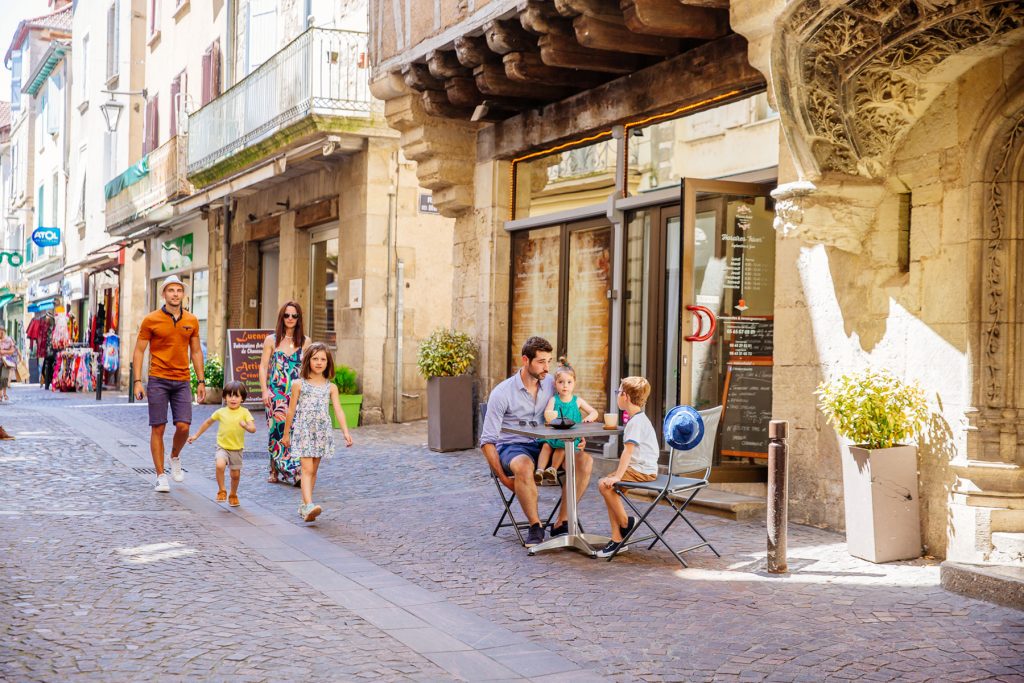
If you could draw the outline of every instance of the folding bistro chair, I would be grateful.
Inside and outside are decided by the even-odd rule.
[[[512,527],[521,545],[526,546],[521,530],[529,528],[529,521],[518,521],[513,513],[512,506],[516,498],[515,492],[504,487],[497,475],[501,465],[499,461],[487,458],[490,476],[496,488],[503,505],[504,510],[491,535],[495,537],[500,529]],[[558,499],[543,525],[544,529],[551,529],[552,521],[557,514],[562,502],[562,497],[560,493]],[[479,422],[481,426],[487,411],[487,403],[480,403],[479,408]],[[562,473],[559,473],[561,483]]]
[[[609,561],[633,539],[634,544],[652,540],[649,550],[659,541],[668,548],[684,568],[688,566],[682,554],[706,546],[717,556],[721,557],[708,540],[685,515],[685,510],[699,492],[708,485],[718,427],[723,407],[718,407],[698,412],[704,423],[704,435],[699,444],[689,451],[679,451],[671,447],[667,473],[649,482],[618,482],[613,487],[626,504],[636,515],[637,522],[624,537],[618,548],[608,557]],[[681,519],[695,532],[702,542],[678,551],[673,548],[665,538],[665,534],[677,519]],[[649,516],[662,501],[666,502],[674,511],[670,520],[660,531],[652,525]],[[642,491],[656,495],[647,508],[641,512],[627,494],[633,491]],[[642,524],[653,533],[637,540],[631,538]],[[695,475],[688,477],[683,474]]]

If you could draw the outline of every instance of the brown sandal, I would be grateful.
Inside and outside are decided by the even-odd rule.
[[[278,477],[277,477],[276,473],[271,473],[268,478],[267,481],[269,483],[279,483]]]

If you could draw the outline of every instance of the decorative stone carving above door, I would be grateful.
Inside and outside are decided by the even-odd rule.
[[[948,59],[954,56],[985,56],[983,46],[995,44],[1002,37],[1024,27],[1024,3],[1019,0],[798,0],[778,19],[772,57],[773,85],[786,131],[804,178],[812,179],[831,173],[883,178],[904,135],[946,85],[970,67],[975,59]]]

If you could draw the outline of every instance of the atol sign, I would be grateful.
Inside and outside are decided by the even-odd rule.
[[[61,243],[61,232],[59,228],[39,227],[33,231],[31,238],[34,244],[41,248],[57,246]]]

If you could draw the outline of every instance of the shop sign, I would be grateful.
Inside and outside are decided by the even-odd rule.
[[[0,266],[6,261],[7,264],[13,267],[20,267],[24,262],[24,257],[19,252],[4,251],[0,251]]]
[[[274,330],[244,329],[230,329],[228,333],[228,349],[229,369],[227,381],[239,381],[246,387],[248,394],[247,403],[256,404],[262,404],[261,390],[259,378],[259,368],[265,339],[272,334]]]
[[[58,246],[61,242],[61,232],[59,228],[49,227],[39,227],[34,230],[31,237],[34,244],[41,248]]]
[[[57,296],[60,292],[60,281],[53,282],[43,285],[37,281],[30,284],[27,292],[29,300],[34,300]]]
[[[160,255],[161,271],[166,272],[190,268],[192,264],[193,250],[193,233],[188,233],[163,242]]]

